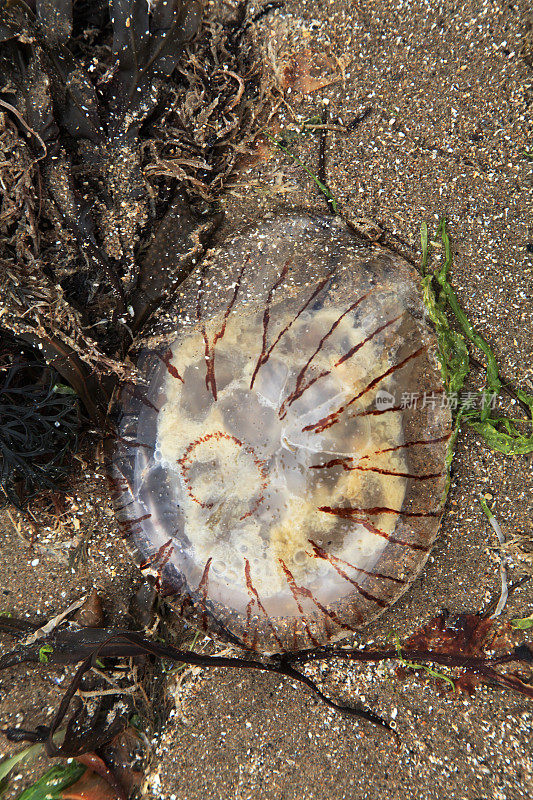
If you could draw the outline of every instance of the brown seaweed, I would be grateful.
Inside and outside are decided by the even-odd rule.
[[[302,683],[321,701],[338,712],[363,719],[391,731],[390,724],[370,710],[352,702],[329,697],[298,668],[313,661],[333,658],[364,663],[373,663],[400,658],[421,662],[461,668],[473,687],[477,681],[489,686],[512,690],[533,698],[533,686],[515,674],[502,672],[499,668],[507,664],[533,665],[533,650],[529,644],[517,645],[503,652],[488,655],[483,651],[488,645],[488,635],[495,622],[482,616],[441,614],[402,643],[400,647],[352,649],[325,648],[297,653],[286,653],[259,660],[248,657],[210,656],[189,650],[180,650],[168,644],[154,641],[139,631],[114,628],[86,628],[79,630],[60,630],[35,644],[18,647],[0,657],[0,671],[18,664],[42,663],[42,649],[46,647],[48,667],[79,663],[78,668],[49,726],[39,726],[34,732],[14,728],[3,731],[13,741],[43,741],[49,755],[71,757],[92,750],[113,738],[126,721],[119,719],[109,726],[98,724],[96,720],[80,735],[80,710],[70,717],[63,743],[58,746],[53,737],[67,715],[70,704],[85,674],[101,659],[150,656],[202,667],[249,669],[272,673]],[[0,619],[0,629],[7,630],[4,620]]]
[[[247,31],[253,18],[247,18],[245,4],[240,5],[233,20],[206,20],[200,37],[201,4],[195,0],[150,3],[116,0],[112,3],[22,2],[0,4],[0,148],[4,157],[3,176],[7,187],[1,216],[0,283],[4,326],[16,334],[45,342],[48,349],[66,353],[64,381],[79,374],[73,385],[100,428],[114,380],[128,369],[121,360],[135,333],[202,254],[221,217],[212,203],[237,166],[236,154],[251,148],[260,122],[251,112],[252,96],[260,102],[258,69]],[[207,120],[203,103],[210,107],[209,117],[224,119],[211,143],[206,144],[201,130]],[[161,263],[160,254],[175,252],[173,263]],[[226,147],[240,139],[239,147]]]

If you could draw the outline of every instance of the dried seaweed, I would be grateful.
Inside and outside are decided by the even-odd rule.
[[[328,206],[335,215],[338,211],[338,202],[332,194],[325,182],[316,175],[295,155],[286,147],[284,143],[267,133],[268,139],[278,148],[287,155],[305,171],[314,182],[320,191],[326,199]]]
[[[270,97],[268,86],[262,84],[260,60],[245,2],[223,19],[208,18],[199,33],[202,9],[199,0],[158,0],[149,4],[135,0],[115,0],[111,3],[40,0],[34,4],[0,2],[0,182],[4,190],[0,208],[0,312],[3,326],[17,335],[41,342],[65,363],[64,381],[78,376],[75,386],[93,420],[100,424],[114,380],[132,369],[122,361],[134,334],[201,254],[221,215],[212,216],[214,200],[235,173],[242,155],[251,151]],[[157,231],[178,200],[185,209],[184,224],[175,232],[166,227],[164,237]],[[176,264],[160,266],[152,256],[156,239],[160,253],[177,251]],[[184,252],[184,242],[191,243],[191,255]]]
[[[241,4],[240,17],[221,19],[209,18],[205,21],[202,33],[193,46],[186,47],[187,55],[178,65],[179,88],[166,83],[166,109],[159,117],[149,121],[147,131],[149,142],[145,148],[146,163],[145,174],[155,182],[163,178],[176,178],[182,181],[192,195],[211,202],[230,183],[242,160],[251,153],[270,109],[272,100],[272,84],[263,73],[260,53],[252,38],[243,32],[253,30],[245,17],[245,4]]]

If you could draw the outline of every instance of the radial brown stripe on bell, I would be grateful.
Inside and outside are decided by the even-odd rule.
[[[352,312],[365,300],[372,294],[371,290],[360,297],[337,317],[327,332],[320,340],[317,347],[302,368],[297,376],[294,390],[288,396],[283,402],[280,408],[279,415],[282,420],[287,414],[287,406],[291,405],[297,399],[321,377],[325,377],[331,370],[325,371],[306,383],[304,383],[304,378],[308,371],[311,364],[315,358],[322,349],[325,343],[331,336],[346,316],[348,314]]]
[[[423,346],[399,363],[394,365],[369,383],[362,390],[334,412],[319,420],[315,423],[307,426],[302,430],[307,431],[313,431],[320,433],[339,421],[342,413],[355,402],[381,382],[385,378],[402,368],[409,362],[414,359],[419,357],[427,348],[427,346]]]

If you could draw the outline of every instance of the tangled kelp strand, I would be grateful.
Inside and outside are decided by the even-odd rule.
[[[66,475],[65,462],[71,449],[75,447],[78,427],[77,399],[68,393],[62,393],[58,383],[58,375],[28,351],[20,353],[14,340],[4,334],[0,352],[0,486],[5,500],[20,508],[41,491],[55,489],[58,480]]]
[[[82,736],[76,734],[76,714],[70,718],[64,740],[59,746],[55,741],[55,735],[84,676],[96,662],[109,657],[127,657],[150,655],[185,664],[207,667],[247,669],[273,673],[304,684],[319,699],[331,708],[347,715],[361,718],[393,732],[392,726],[372,711],[354,703],[331,699],[301,670],[306,664],[332,658],[364,663],[376,663],[393,659],[417,668],[428,663],[462,669],[455,686],[464,684],[471,692],[477,683],[513,690],[533,698],[533,686],[513,672],[502,672],[498,667],[515,663],[533,665],[533,654],[528,644],[516,645],[507,651],[487,654],[486,650],[493,647],[495,636],[492,619],[468,614],[453,616],[441,613],[403,642],[391,647],[352,649],[325,648],[297,653],[287,653],[261,660],[225,655],[211,656],[189,650],[181,650],[166,643],[157,642],[138,631],[113,628],[87,628],[79,630],[58,630],[46,639],[48,666],[80,663],[50,726],[40,726],[35,732],[12,729],[3,732],[12,740],[43,741],[49,756],[76,756],[111,738],[117,731],[103,728],[86,731]],[[39,663],[42,641],[26,647],[20,645],[0,658],[0,671],[21,663]],[[0,617],[0,629],[9,630]],[[430,677],[444,677],[434,671]]]

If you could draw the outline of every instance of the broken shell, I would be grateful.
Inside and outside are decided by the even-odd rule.
[[[182,285],[171,312],[157,320],[138,357],[139,380],[122,384],[115,405],[117,436],[111,466],[113,497],[123,534],[132,547],[142,570],[154,574],[161,592],[181,614],[215,635],[264,653],[316,647],[340,639],[379,615],[400,597],[421,570],[437,532],[445,495],[447,450],[451,433],[451,420],[438,367],[436,338],[426,323],[415,270],[394,253],[360,244],[340,220],[289,214],[265,220],[204,260]]]

